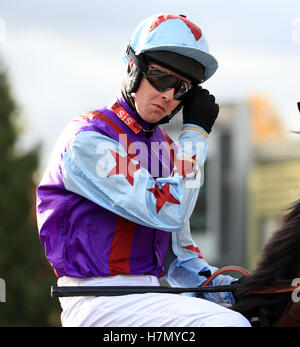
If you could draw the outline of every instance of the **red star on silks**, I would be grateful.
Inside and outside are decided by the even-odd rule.
[[[202,258],[203,260],[203,256],[199,248],[192,245],[187,245],[189,246],[184,246],[183,248],[190,250],[193,252],[199,253],[198,254],[199,258]]]
[[[175,164],[176,168],[173,172],[173,177],[177,172],[181,177],[182,175],[184,180],[186,176],[186,175],[190,173],[195,173],[195,175],[197,174],[197,170],[194,170],[193,167],[195,164],[191,161],[184,159],[179,159],[175,161]],[[195,155],[191,158],[194,160],[196,159],[196,155]]]
[[[170,186],[168,183],[164,184],[160,190],[160,188],[157,182],[155,180],[155,188],[147,189],[148,191],[152,192],[157,200],[156,204],[156,208],[157,212],[158,213],[163,206],[164,206],[166,202],[169,202],[175,204],[180,204],[180,202],[176,199],[174,197],[170,192]]]
[[[107,176],[108,177],[118,174],[123,174],[129,183],[133,186],[134,182],[134,172],[140,169],[140,164],[134,164],[131,159],[135,158],[135,155],[131,155],[127,154],[127,155],[123,157],[116,152],[110,149],[110,151],[114,158],[116,162],[116,166],[111,169]]]

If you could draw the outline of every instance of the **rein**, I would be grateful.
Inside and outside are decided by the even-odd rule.
[[[249,271],[241,267],[237,266],[227,266],[217,270],[214,274],[207,278],[207,280],[200,286],[203,287],[204,287],[211,283],[214,278],[221,274],[232,271],[241,273],[243,275],[248,276],[250,275]]]
[[[200,287],[184,288],[177,287],[149,286],[75,286],[51,286],[51,297],[89,296],[112,296],[133,294],[154,293],[170,293],[174,294],[189,293],[193,292],[198,293],[221,292],[234,292],[238,285],[239,284],[233,283],[228,285],[210,286],[208,285],[219,275],[228,272],[238,272],[245,276],[249,276],[250,272],[242,267],[236,266],[227,266],[217,270],[214,274],[207,278]],[[300,285],[296,286],[291,286],[278,289],[278,287],[271,287],[261,290],[255,290],[248,292],[248,295],[253,294],[270,294],[291,292],[295,290],[300,290]]]
[[[297,286],[292,286],[280,288],[278,290],[278,286],[271,286],[261,290],[254,290],[247,293],[248,295],[255,294],[270,294],[285,293],[292,292],[295,290],[300,290],[300,284]],[[219,275],[224,273],[226,272],[233,271],[241,273],[246,276],[247,276],[251,275],[249,271],[241,267],[235,266],[228,266],[222,268],[218,270],[205,281],[200,287],[204,287],[211,283],[213,279]]]
[[[254,290],[249,292],[248,295],[253,294],[270,294],[285,293],[292,292],[295,290],[300,290],[300,285],[296,286],[291,286],[278,289],[278,287],[269,287],[265,289],[261,290]]]

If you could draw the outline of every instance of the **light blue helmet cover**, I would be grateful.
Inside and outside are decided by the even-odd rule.
[[[206,71],[203,80],[204,82],[214,74],[218,67],[218,62],[209,52],[207,40],[201,29],[192,22],[188,20],[183,15],[175,16],[177,15],[160,14],[144,19],[138,26],[132,35],[130,41],[130,46],[137,56],[148,51],[169,51],[194,59],[203,65]],[[129,60],[129,56],[126,51],[123,56],[123,59],[127,64]]]

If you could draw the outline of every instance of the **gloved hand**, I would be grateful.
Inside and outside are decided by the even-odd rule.
[[[191,89],[184,99],[183,114],[183,122],[184,124],[188,123],[195,124],[200,126],[209,134],[214,123],[218,115],[219,111],[219,106],[215,102],[215,98],[213,95],[209,94],[208,90],[204,89],[199,85]]]
[[[169,284],[173,287],[198,287],[213,273],[219,269],[209,265],[204,259],[198,258],[192,258],[188,260],[180,261],[177,257],[170,265],[167,273],[166,278]],[[220,303],[220,302],[232,305],[234,302],[234,298],[231,292],[214,292],[210,293],[185,293],[184,295],[197,297],[205,299],[214,302]],[[220,274],[213,280],[211,284],[212,286],[225,285],[231,284],[235,279],[228,275],[224,275]]]

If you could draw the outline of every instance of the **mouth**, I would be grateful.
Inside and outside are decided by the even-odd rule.
[[[161,112],[164,112],[165,114],[166,111],[164,107],[158,104],[152,104],[153,107],[157,110]]]

